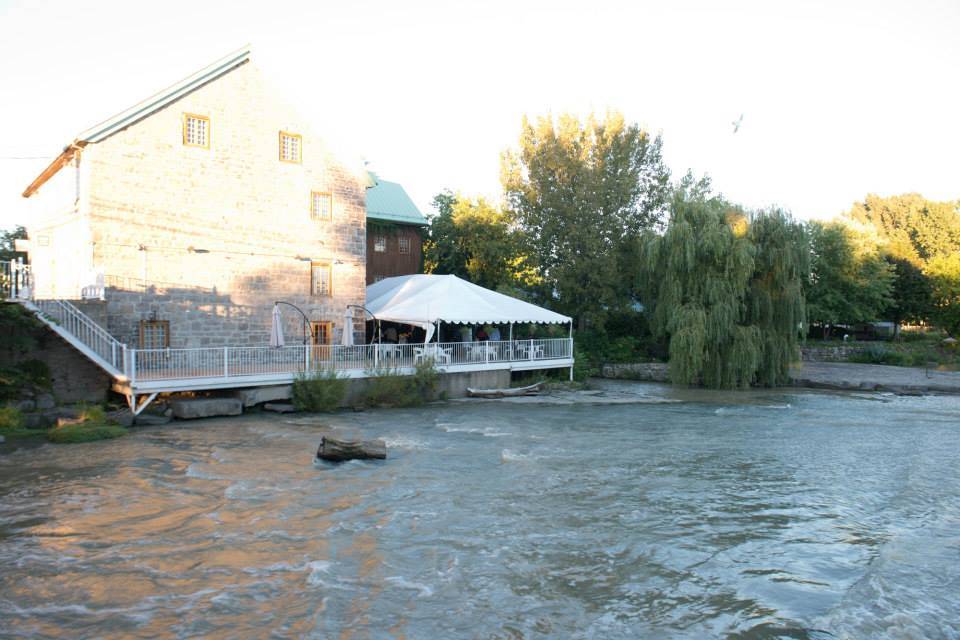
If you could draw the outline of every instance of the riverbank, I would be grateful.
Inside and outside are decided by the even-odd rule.
[[[791,368],[792,387],[849,391],[872,391],[889,392],[904,395],[931,394],[951,394],[960,395],[960,372],[910,367],[838,362],[800,362]],[[669,372],[667,363],[636,363],[628,364],[604,365],[601,369],[601,378],[665,383],[669,383]]]
[[[840,390],[875,391],[891,392],[903,395],[932,394],[953,394],[960,395],[960,372],[908,367],[869,364],[817,362],[802,362],[791,369],[792,385],[798,387]]]

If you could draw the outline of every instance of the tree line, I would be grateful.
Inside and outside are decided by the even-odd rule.
[[[669,359],[673,381],[717,387],[784,384],[789,364],[797,358],[799,341],[809,334],[824,335],[861,323],[884,320],[896,323],[933,323],[952,335],[960,334],[960,202],[934,202],[914,193],[884,198],[872,195],[830,221],[800,222],[781,209],[750,210],[714,192],[709,179],[688,173],[674,181],[662,158],[663,141],[614,111],[600,118],[565,115],[523,120],[517,146],[501,154],[502,203],[445,191],[434,198],[435,209],[423,248],[426,272],[450,273],[573,316],[582,342],[629,341]]]

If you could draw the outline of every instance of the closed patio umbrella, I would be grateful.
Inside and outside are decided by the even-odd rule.
[[[275,304],[272,314],[272,320],[270,336],[270,346],[276,348],[283,347],[285,343],[279,306]]]
[[[348,308],[345,313],[344,320],[344,324],[342,332],[342,344],[345,346],[353,346],[354,318],[352,311]]]

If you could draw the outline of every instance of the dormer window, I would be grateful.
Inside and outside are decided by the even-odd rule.
[[[380,253],[386,252],[386,235],[376,235],[374,243],[374,251]]]
[[[311,195],[311,219],[318,220],[328,221],[332,220],[332,197],[330,193],[324,192],[318,192],[314,191]]]
[[[185,113],[183,117],[183,128],[182,132],[184,145],[206,148],[209,148],[210,119],[207,117],[194,114]]]
[[[302,135],[279,131],[279,159],[284,162],[297,163],[302,163],[302,158],[301,154],[302,146]]]

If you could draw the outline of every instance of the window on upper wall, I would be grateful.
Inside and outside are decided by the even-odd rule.
[[[398,245],[400,254],[409,254],[411,250],[411,242],[409,237],[402,237],[404,236],[398,238]]]
[[[198,147],[209,148],[210,121],[208,117],[187,113],[183,114],[183,144],[187,146],[194,146]]]
[[[374,247],[374,252],[386,252],[386,236],[382,235],[375,236]]]
[[[315,296],[332,296],[332,265],[328,262],[313,262],[311,265],[311,294]]]
[[[170,342],[169,321],[151,320],[141,320],[139,326],[140,349],[162,349],[169,348]]]
[[[330,193],[313,191],[311,194],[311,218],[317,220],[324,220],[328,221],[332,220],[332,197]]]
[[[302,159],[301,150],[302,152],[302,138],[299,134],[295,134],[282,131],[279,132],[279,160],[292,163],[301,163]]]

